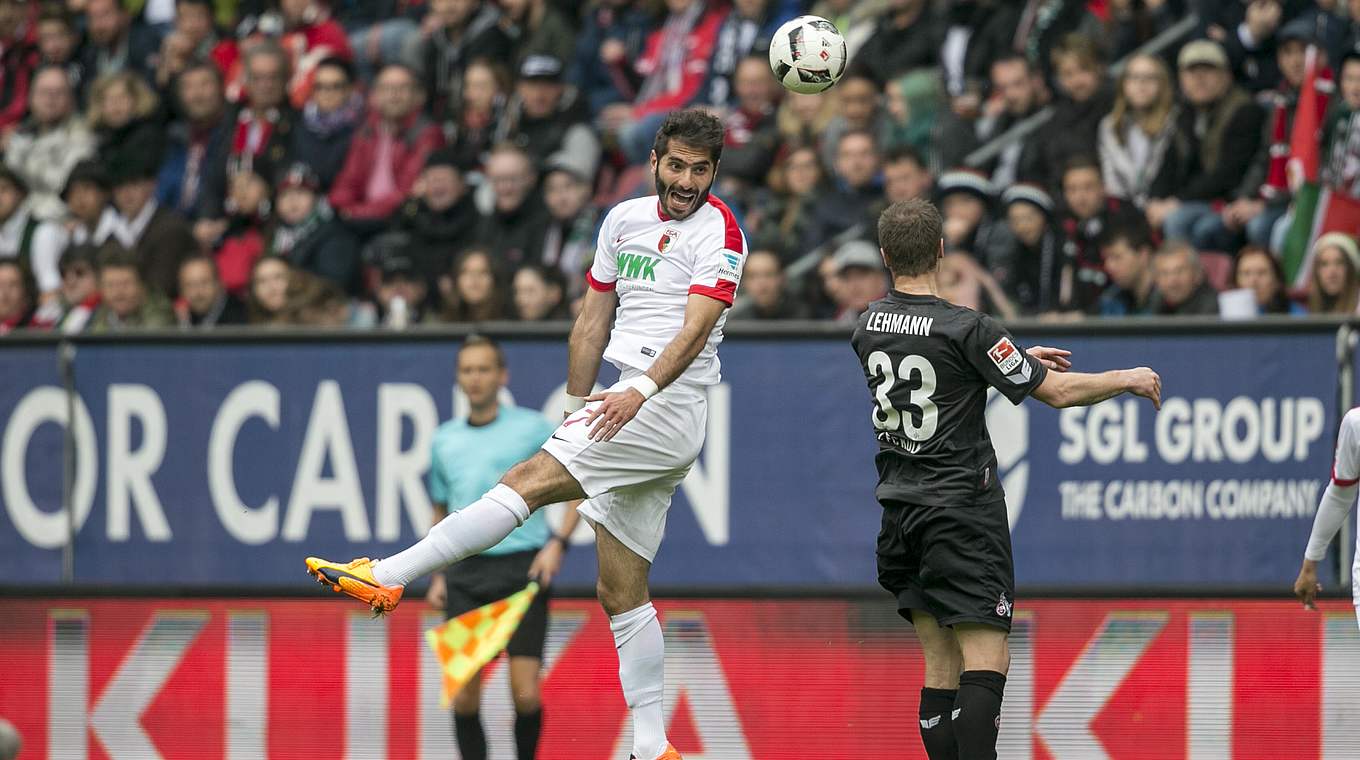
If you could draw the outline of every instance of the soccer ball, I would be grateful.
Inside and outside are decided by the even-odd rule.
[[[846,43],[843,37],[830,21],[814,15],[803,15],[787,22],[776,31],[771,41],[769,52],[770,65],[775,78],[786,88],[797,93],[810,94],[822,92],[836,83],[844,72],[847,61]]]

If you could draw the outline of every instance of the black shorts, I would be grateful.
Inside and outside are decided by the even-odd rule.
[[[910,622],[910,610],[919,608],[934,616],[941,625],[980,623],[1010,631],[1014,589],[1014,573],[1006,505],[1002,500],[991,504],[968,507],[932,507],[908,505],[885,505],[877,545],[878,583],[896,597],[900,614]]]
[[[499,555],[477,555],[449,566],[444,572],[447,586],[446,620],[485,605],[496,602],[524,589],[529,582],[528,573],[537,551],[526,551]],[[512,657],[532,657],[542,660],[548,620],[549,588],[542,588],[537,594],[507,646],[507,653]]]

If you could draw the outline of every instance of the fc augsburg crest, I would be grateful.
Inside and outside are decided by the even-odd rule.
[[[678,235],[678,231],[672,228],[667,228],[664,232],[658,243],[658,251],[664,254],[673,244]]]

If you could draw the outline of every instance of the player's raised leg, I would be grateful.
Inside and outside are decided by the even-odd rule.
[[[929,760],[958,760],[959,753],[955,738],[953,714],[958,694],[962,657],[957,639],[951,629],[940,626],[934,616],[921,609],[911,611],[911,619],[925,659],[925,682],[921,692],[919,707],[920,732]]]
[[[398,604],[405,585],[436,570],[482,552],[498,543],[527,520],[532,511],[549,504],[580,499],[586,497],[576,480],[559,461],[541,450],[529,459],[513,467],[499,483],[476,502],[447,516],[433,527],[426,537],[402,552],[377,562],[362,558],[343,565],[310,556],[306,561],[307,569],[322,582],[368,604],[378,612],[388,612]]]

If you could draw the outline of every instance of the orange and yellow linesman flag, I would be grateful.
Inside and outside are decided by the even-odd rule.
[[[539,590],[537,582],[530,582],[524,589],[506,598],[463,614],[427,631],[426,640],[435,653],[443,670],[441,705],[444,709],[449,709],[455,696],[472,676],[495,657],[506,647]]]

